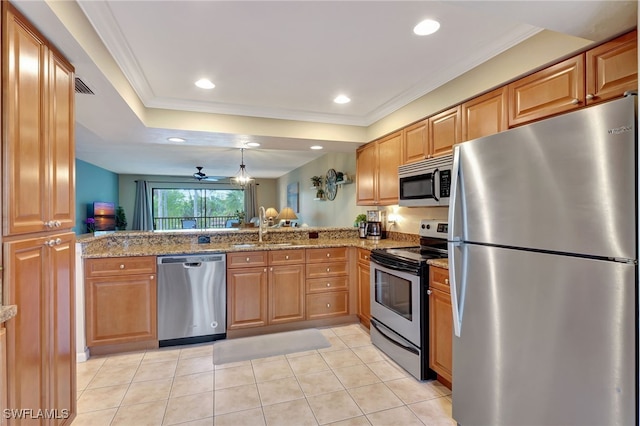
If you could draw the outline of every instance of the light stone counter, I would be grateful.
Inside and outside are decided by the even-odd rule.
[[[449,267],[448,263],[448,259],[444,258],[446,259],[431,259],[427,261],[427,264],[437,267],[448,269]]]
[[[15,305],[2,305],[4,306],[0,306],[0,323],[5,322],[9,320],[17,315],[17,306]]]
[[[77,241],[82,247],[82,258],[89,258],[160,255],[169,255],[266,250],[279,250],[299,248],[346,247],[359,247],[367,249],[412,246],[419,245],[419,237],[415,235],[390,232],[388,238],[376,242],[358,238],[357,228],[286,228],[270,229],[263,237],[263,243],[258,242],[258,232],[257,228],[234,230],[184,230],[162,232],[142,231],[124,231],[97,236],[87,235],[79,236]],[[209,237],[210,243],[198,243],[198,237]]]

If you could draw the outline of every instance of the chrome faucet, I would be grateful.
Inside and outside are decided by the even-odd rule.
[[[267,233],[268,231],[266,228],[266,214],[264,206],[260,206],[259,209],[259,242],[262,243],[263,241],[263,235]]]

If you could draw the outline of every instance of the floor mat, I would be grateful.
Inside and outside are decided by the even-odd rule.
[[[330,347],[330,343],[317,328],[277,333],[248,337],[216,341],[213,346],[213,360],[216,365],[286,354]]]

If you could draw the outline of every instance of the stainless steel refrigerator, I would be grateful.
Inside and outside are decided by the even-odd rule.
[[[458,145],[455,149],[449,224],[449,265],[454,322],[453,355],[453,418],[461,425],[637,425],[638,352],[637,348],[638,256],[637,114],[635,96],[631,96]]]

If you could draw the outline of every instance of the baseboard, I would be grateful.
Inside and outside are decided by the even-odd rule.
[[[83,352],[77,352],[76,355],[76,362],[86,362],[90,357],[90,353],[87,347]]]

